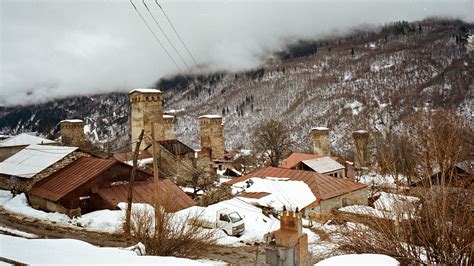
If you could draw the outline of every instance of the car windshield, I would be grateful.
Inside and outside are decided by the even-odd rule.
[[[236,212],[233,212],[229,214],[229,216],[232,222],[234,223],[242,220],[241,216]]]

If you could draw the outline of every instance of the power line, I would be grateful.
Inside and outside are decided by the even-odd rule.
[[[135,10],[142,20],[149,30],[153,35],[155,39],[159,44],[161,47],[172,61],[178,69],[181,73],[182,72],[181,68],[179,66],[167,50],[163,45],[154,32],[143,17],[131,0],[130,1],[130,2]]]
[[[178,33],[174,26],[174,25],[169,18],[164,10],[158,2],[159,1],[155,0],[156,5],[160,8],[165,17],[171,26],[174,32],[180,41],[181,43],[184,47],[189,55],[192,59],[195,64],[198,65],[197,61],[195,59],[186,45],[179,34]]]
[[[191,69],[184,59],[180,53],[176,48],[168,37],[167,35],[159,24],[158,22],[150,10],[145,2],[145,0],[142,0],[143,5],[144,5],[148,12],[151,16],[155,23],[158,27],[161,32],[165,37],[168,42],[174,50],[178,56],[184,64],[190,71]]]

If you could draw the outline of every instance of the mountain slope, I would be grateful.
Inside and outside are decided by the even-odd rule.
[[[472,52],[465,49],[464,41],[466,32],[473,27],[458,21],[440,21],[426,20],[419,24],[397,23],[378,32],[360,31],[344,38],[311,42],[291,47],[257,69],[235,73],[218,73],[170,77],[159,82],[155,86],[165,91],[165,110],[177,115],[175,130],[178,137],[193,147],[199,147],[198,116],[202,114],[219,114],[224,116],[226,144],[229,149],[242,145],[249,147],[252,128],[261,121],[271,118],[287,122],[302,149],[308,149],[311,143],[309,137],[310,129],[315,126],[327,126],[331,128],[333,145],[337,153],[347,155],[350,148],[350,132],[355,129],[382,130],[388,127],[397,127],[402,119],[419,109],[449,109],[472,119],[474,63]],[[102,144],[112,141],[111,148],[124,147],[129,139],[129,104],[127,95],[119,93],[86,97],[74,97],[40,105],[0,109],[0,130],[9,133],[34,130],[47,134],[57,134],[57,124],[62,118],[86,118],[91,137]]]

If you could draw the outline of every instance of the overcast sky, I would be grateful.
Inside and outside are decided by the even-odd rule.
[[[89,94],[113,91],[126,91],[138,87],[149,87],[162,76],[178,73],[178,69],[161,48],[131,5],[129,1],[113,0],[48,0],[13,1],[1,0],[0,13],[1,48],[0,105],[30,104],[68,95]],[[159,1],[198,63],[208,69],[240,70],[257,66],[268,52],[282,47],[289,41],[301,38],[316,38],[335,32],[342,33],[361,24],[381,25],[386,22],[401,20],[419,20],[429,16],[442,16],[455,17],[473,22],[474,0],[433,0],[429,1],[409,0],[375,0],[253,1],[212,1],[190,0],[186,1]],[[187,63],[193,68],[194,63],[182,46],[161,12],[153,0],[145,0],[158,22]],[[181,69],[187,68],[161,33],[140,0],[133,0],[137,7]]]

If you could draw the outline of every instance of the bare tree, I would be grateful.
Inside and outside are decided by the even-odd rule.
[[[179,256],[193,258],[199,257],[203,252],[211,248],[215,243],[215,230],[206,229],[198,226],[196,222],[200,217],[201,213],[190,213],[189,215],[181,216],[167,212],[165,206],[172,203],[172,199],[168,199],[167,203],[162,201],[154,205],[159,206],[156,211],[150,208],[134,208],[132,212],[131,236],[136,242],[140,242],[145,245],[147,255],[172,256]]]
[[[182,169],[184,169],[183,173],[178,176],[176,180],[177,185],[184,187],[193,188],[193,198],[196,198],[198,193],[201,191],[206,192],[213,188],[218,180],[217,174],[212,171],[206,161],[197,161],[193,166],[187,165]]]
[[[344,217],[357,223],[342,234],[341,248],[346,252],[364,253],[380,253],[389,255],[398,259],[404,264],[415,263],[427,263],[461,265],[471,265],[474,261],[474,217],[472,213],[473,206],[472,173],[466,177],[470,182],[471,186],[466,186],[454,170],[457,164],[469,158],[472,151],[472,131],[469,121],[445,111],[414,113],[408,120],[404,121],[405,128],[401,130],[397,138],[389,138],[396,141],[391,144],[410,147],[402,152],[393,147],[384,147],[381,160],[384,169],[391,173],[408,175],[416,180],[425,180],[421,187],[412,188],[407,192],[419,198],[419,202],[415,203],[406,202],[403,207],[390,213],[381,212],[384,217],[374,217],[368,213],[364,216]]]
[[[268,158],[269,163],[273,166],[278,166],[280,161],[290,152],[294,145],[294,142],[291,137],[287,126],[281,122],[274,120],[268,120],[270,121],[263,122],[257,125],[253,132],[253,146],[256,153],[262,154]]]

